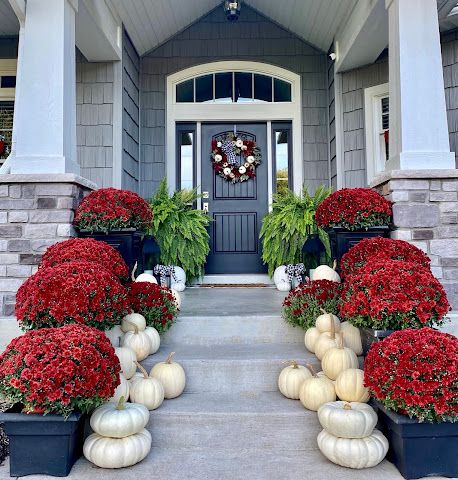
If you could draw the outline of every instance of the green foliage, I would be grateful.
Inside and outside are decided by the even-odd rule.
[[[204,263],[209,252],[209,236],[206,228],[209,224],[209,218],[200,210],[193,209],[192,204],[199,196],[195,190],[179,190],[169,195],[166,179],[163,179],[156,193],[150,202],[153,215],[152,225],[149,233],[156,239],[161,251],[161,263],[168,265],[177,265],[184,269],[189,280],[202,276]]]
[[[300,196],[288,189],[274,195],[274,199],[271,212],[264,217],[260,235],[262,240],[263,248],[262,259],[268,266],[269,275],[272,276],[276,267],[285,264],[295,264],[302,261],[302,248],[310,235],[316,234],[324,246],[327,257],[331,257],[329,237],[326,232],[315,224],[315,212],[319,204],[331,193],[331,189],[323,186],[318,187],[314,195],[310,195],[305,185]]]

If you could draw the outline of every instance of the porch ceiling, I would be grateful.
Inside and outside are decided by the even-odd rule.
[[[18,34],[19,28],[19,23],[17,18],[15,14],[8,1],[9,0],[0,0],[0,36],[13,36]]]

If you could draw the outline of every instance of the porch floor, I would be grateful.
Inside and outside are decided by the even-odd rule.
[[[284,398],[277,390],[277,377],[285,362],[293,358],[318,365],[317,359],[306,351],[303,342],[303,332],[287,325],[280,317],[281,303],[285,295],[272,288],[216,288],[208,289],[191,288],[183,292],[182,312],[177,322],[164,337],[160,351],[143,362],[147,369],[164,358],[172,350],[176,352],[176,360],[186,369],[187,383],[185,393],[177,399],[166,400],[160,408],[152,412],[148,426],[153,438],[152,450],[146,459],[132,467],[119,470],[105,470],[94,466],[83,458],[77,462],[68,478],[97,480],[166,478],[170,480],[267,480],[281,478],[287,480],[335,478],[357,480],[363,479],[382,480],[403,479],[396,468],[388,460],[369,470],[350,470],[331,464],[318,450],[315,438],[321,429],[315,412],[306,411],[299,402]],[[8,462],[0,467],[0,480],[10,478]],[[54,477],[35,475],[27,478],[34,480]]]

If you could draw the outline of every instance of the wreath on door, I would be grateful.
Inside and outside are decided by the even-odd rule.
[[[233,184],[246,181],[256,176],[256,169],[261,163],[261,150],[254,141],[243,139],[233,134],[228,134],[225,139],[217,140],[212,140],[212,144],[211,161],[216,174]]]

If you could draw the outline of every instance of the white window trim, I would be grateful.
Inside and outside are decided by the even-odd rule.
[[[168,76],[166,84],[167,99],[166,122],[166,169],[169,188],[176,189],[176,122],[231,122],[235,123],[262,122],[269,126],[269,122],[283,120],[292,121],[293,143],[293,188],[297,193],[301,190],[303,182],[302,127],[301,92],[301,79],[299,75],[279,67],[258,62],[244,61],[221,61],[192,67]],[[175,86],[184,80],[208,73],[224,72],[222,71],[244,71],[269,75],[287,81],[291,84],[292,102],[287,102],[226,104],[210,103],[177,103],[175,99]],[[272,152],[268,145],[266,154],[268,171],[272,172]],[[271,203],[272,185],[269,184],[269,204]],[[197,162],[201,161],[201,155],[198,147],[197,156]],[[201,179],[198,175],[197,182],[200,189]]]
[[[365,133],[366,155],[366,162],[367,184],[371,182],[377,174],[385,170],[385,161],[382,165],[382,153],[380,149],[379,132],[379,125],[381,114],[380,102],[381,98],[389,96],[389,83],[384,83],[364,90]]]
[[[0,76],[16,76],[17,66],[17,59],[0,59]],[[15,88],[0,88],[0,101],[15,101]]]

